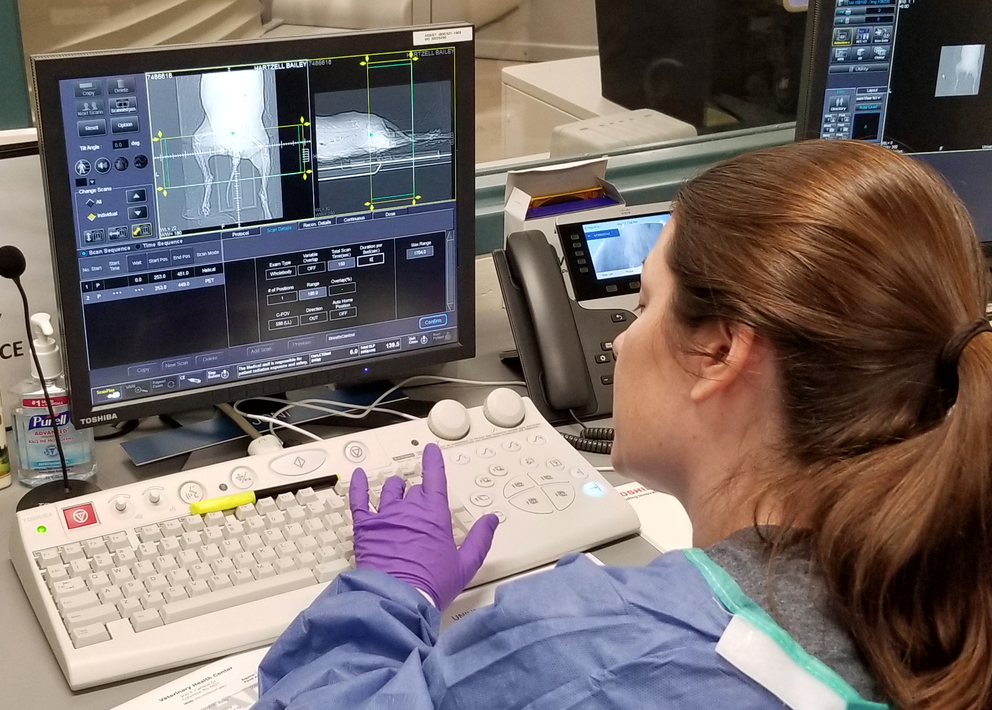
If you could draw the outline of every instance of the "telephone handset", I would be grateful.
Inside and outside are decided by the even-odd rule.
[[[508,235],[505,250],[493,251],[494,261],[516,346],[531,399],[545,418],[554,423],[573,421],[570,410],[581,419],[609,416],[612,412],[612,394],[614,362],[612,343],[635,317],[631,312],[619,309],[607,310],[586,310],[568,297],[556,253],[542,232],[532,230]]]

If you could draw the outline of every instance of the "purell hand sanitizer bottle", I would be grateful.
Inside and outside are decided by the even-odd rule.
[[[32,339],[36,348],[42,372],[38,372],[31,357],[31,376],[14,388],[13,414],[16,445],[16,466],[18,480],[28,486],[34,486],[62,478],[62,471],[51,420],[41,383],[43,376],[55,414],[69,477],[75,479],[89,480],[96,474],[96,464],[93,455],[93,435],[90,429],[77,430],[69,421],[69,400],[64,380],[60,348],[52,336],[54,332],[49,313],[37,313],[30,318]]]

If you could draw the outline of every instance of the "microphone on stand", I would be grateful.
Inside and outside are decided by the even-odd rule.
[[[26,294],[20,281],[20,276],[25,272],[26,262],[23,254],[16,246],[9,245],[0,247],[0,277],[12,280],[17,287],[22,299],[28,344],[41,384],[51,421],[62,472],[62,479],[42,484],[32,489],[21,498],[15,507],[18,511],[99,491],[99,487],[88,481],[69,478],[63,447],[59,433],[57,420],[31,333],[30,318],[30,310]]]

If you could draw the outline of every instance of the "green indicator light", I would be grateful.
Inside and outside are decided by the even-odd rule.
[[[43,525],[39,525],[37,528],[37,532],[41,534],[43,534],[47,532],[47,527]]]

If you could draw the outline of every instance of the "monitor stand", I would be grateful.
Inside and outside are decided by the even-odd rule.
[[[123,442],[122,447],[135,465],[143,465],[246,437],[246,433],[230,418],[218,410],[213,418],[175,429],[158,432]],[[370,404],[392,386],[385,381],[330,390],[326,388],[298,391],[291,399],[323,399],[332,402],[352,404],[357,406]],[[383,403],[393,405],[404,402],[403,411],[425,417],[432,403],[409,400],[400,389],[390,395]],[[299,407],[288,411],[286,421],[295,425],[334,417],[315,410]],[[339,418],[352,426],[378,425],[381,420],[372,412],[370,421]],[[268,423],[259,423],[259,431],[268,431]]]

